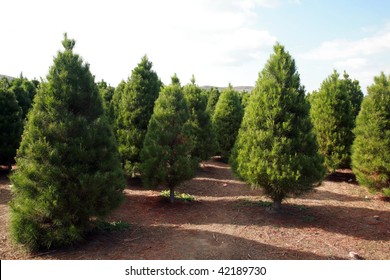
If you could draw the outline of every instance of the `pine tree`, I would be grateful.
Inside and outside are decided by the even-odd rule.
[[[358,115],[354,132],[356,136],[352,149],[352,162],[353,172],[356,174],[358,182],[373,191],[381,191],[386,196],[390,197],[390,104],[390,76],[387,78],[383,72],[381,75],[374,78],[374,83],[368,87],[368,95],[364,98],[359,115]]]
[[[172,79],[172,84],[162,89],[155,103],[152,117],[151,117],[141,153],[141,172],[144,185],[148,187],[154,187],[161,185],[170,188],[170,202],[174,203],[174,187],[184,180],[189,179],[193,176],[197,163],[191,156],[193,145],[191,137],[191,129],[189,125],[189,113],[180,83],[176,75]]]
[[[359,81],[351,79],[348,74],[344,71],[342,83],[345,90],[349,98],[351,105],[351,112],[353,116],[355,122],[357,116],[360,110],[362,101],[364,96],[360,86]]]
[[[314,93],[310,98],[311,102],[311,108],[310,112],[314,127],[314,131],[316,135],[319,146],[319,152],[324,158],[324,165],[328,171],[333,172],[338,168],[346,168],[350,166],[351,147],[353,140],[354,117],[352,111],[350,96],[345,86],[347,82],[340,80],[338,72],[334,71],[329,77],[324,80],[319,91]]]
[[[103,106],[105,110],[106,114],[107,117],[111,124],[113,124],[114,119],[113,118],[113,110],[111,105],[113,96],[115,91],[115,88],[109,85],[102,79],[101,81],[97,83],[101,97],[103,101]]]
[[[36,93],[36,85],[21,75],[20,76],[19,78],[12,79],[10,86],[11,91],[14,92],[15,95],[22,110],[22,117],[23,121],[25,119],[28,112],[32,106],[33,100]]]
[[[93,225],[93,219],[102,218],[119,205],[123,197],[124,180],[121,169],[116,144],[112,130],[105,116],[101,98],[88,64],[84,64],[82,58],[73,52],[75,41],[67,38],[66,33],[62,43],[65,49],[57,54],[47,76],[47,81],[41,84],[24,130],[20,147],[16,159],[18,168],[11,178],[13,186],[12,190],[14,198],[11,202],[10,227],[12,237],[16,242],[24,244],[32,250],[70,245],[82,240]]]
[[[214,114],[216,105],[220,96],[220,91],[216,88],[212,88],[206,91],[208,98],[206,110],[211,118],[211,120]]]
[[[315,138],[312,132],[312,126],[309,115],[309,105],[305,98],[304,88],[301,84],[294,60],[281,44],[275,44],[274,53],[270,57],[261,73],[249,100],[235,146],[232,153],[231,163],[233,172],[256,188],[260,187],[274,200],[273,209],[279,210],[283,199],[290,194],[297,194],[310,189],[321,180],[324,173],[321,158],[318,154]]]
[[[14,162],[16,151],[19,146],[22,131],[23,127],[22,116],[22,111],[19,105],[13,92],[11,92],[7,86],[0,86],[0,165],[7,165],[10,170],[11,166]]]
[[[206,97],[202,92],[201,88],[195,84],[195,80],[193,76],[190,84],[183,87],[184,96],[186,100],[190,116],[189,117],[189,121],[191,129],[191,134],[193,139],[194,145],[192,156],[200,161],[203,160],[208,160],[214,153],[216,149],[216,142],[215,137],[210,118],[206,110],[207,101]]]
[[[153,107],[159,93],[160,88],[162,84],[157,75],[152,69],[152,64],[145,55],[136,68],[133,69],[132,74],[130,78],[125,85],[119,101],[118,112],[116,127],[116,132],[122,164],[127,175],[135,176],[139,173],[140,154],[150,118],[153,112]]]
[[[243,111],[238,93],[229,85],[227,89],[223,90],[220,96],[216,106],[212,121],[214,130],[216,135],[218,150],[220,154],[223,159],[228,159],[230,156],[231,150],[234,146],[243,115]]]

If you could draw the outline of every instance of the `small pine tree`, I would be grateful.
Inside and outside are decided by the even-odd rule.
[[[364,95],[362,91],[360,86],[359,81],[350,79],[348,74],[344,71],[344,73],[342,82],[344,89],[346,92],[349,98],[351,105],[351,112],[353,116],[354,122],[355,122],[357,116],[360,110]]]
[[[381,191],[386,196],[390,197],[390,104],[390,76],[387,78],[383,72],[381,75],[374,78],[374,84],[368,87],[368,94],[363,100],[360,112],[357,118],[356,125],[354,132],[356,136],[352,149],[352,162],[353,172],[356,174],[358,182],[373,191]]]
[[[174,203],[174,190],[175,186],[184,180],[189,179],[193,176],[197,161],[191,157],[193,146],[191,138],[191,129],[189,125],[189,114],[186,102],[177,75],[172,78],[172,84],[162,89],[156,101],[152,117],[151,117],[141,153],[141,172],[144,185],[148,187],[155,187],[161,184],[170,189],[170,202]]]
[[[256,85],[251,94],[232,155],[231,161],[233,172],[256,188],[260,187],[274,200],[273,209],[279,210],[283,199],[291,193],[297,194],[310,189],[321,180],[324,173],[321,158],[317,152],[317,147],[309,115],[309,105],[305,98],[304,88],[300,84],[300,78],[295,66],[295,62],[281,44],[275,44],[274,53],[270,57],[265,67],[260,74]]]
[[[215,137],[210,118],[206,110],[207,101],[206,96],[202,94],[201,88],[195,84],[195,80],[193,76],[190,84],[183,87],[184,96],[186,100],[190,116],[189,121],[191,129],[191,134],[193,139],[194,145],[192,156],[200,161],[203,160],[208,160],[214,153],[216,149],[216,142]]]
[[[11,91],[13,91],[15,95],[22,110],[22,117],[23,121],[25,119],[28,112],[32,106],[33,100],[36,93],[36,84],[26,79],[21,74],[19,78],[12,79],[10,86]]]
[[[354,117],[352,111],[350,96],[345,87],[346,82],[339,79],[339,75],[335,70],[329,77],[324,80],[319,91],[312,94],[310,98],[311,104],[311,108],[310,112],[314,127],[314,131],[316,135],[319,146],[319,152],[325,158],[324,165],[328,171],[333,172],[338,168],[346,168],[350,166],[351,147],[353,140]]]
[[[119,205],[123,197],[124,180],[120,166],[116,144],[112,130],[105,116],[101,98],[88,64],[84,64],[79,55],[72,53],[76,41],[68,39],[65,33],[63,44],[65,51],[58,53],[47,77],[47,82],[43,82],[38,91],[33,108],[29,114],[16,160],[18,168],[11,178],[13,186],[12,191],[14,197],[11,202],[10,225],[11,237],[17,242],[25,245],[32,250],[71,245],[83,239],[93,225],[93,219],[103,217]]]
[[[223,90],[221,94],[217,103],[214,115],[212,121],[214,130],[216,135],[218,150],[220,154],[223,159],[228,159],[230,156],[231,150],[234,146],[243,115],[243,111],[238,93],[229,85],[228,89]]]
[[[103,101],[103,106],[105,110],[106,114],[107,117],[111,124],[113,124],[113,115],[111,103],[115,90],[115,88],[109,85],[103,80],[101,80],[101,81],[97,83],[98,89],[99,87],[99,92]]]
[[[117,125],[117,123],[119,112],[119,107],[120,101],[122,97],[126,83],[124,80],[122,80],[115,89],[110,103],[111,108],[112,112],[112,118],[114,122],[114,129]]]
[[[19,146],[22,131],[23,127],[22,116],[22,111],[19,105],[13,92],[12,92],[5,86],[0,86],[0,153],[0,165],[7,165],[10,170],[11,166],[14,162],[16,151]]]
[[[160,88],[162,84],[157,75],[152,69],[152,64],[145,55],[136,68],[133,69],[131,77],[125,85],[119,101],[118,112],[116,127],[116,132],[122,164],[127,175],[136,176],[139,172],[140,154],[150,118],[153,112],[154,103],[158,96]]]
[[[206,110],[211,118],[211,120],[214,114],[216,105],[220,96],[220,91],[216,88],[212,88],[206,91],[206,94],[208,97],[207,105]]]

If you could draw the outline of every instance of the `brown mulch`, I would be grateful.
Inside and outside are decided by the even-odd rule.
[[[109,217],[109,221],[124,221],[132,225],[129,231],[100,234],[89,237],[83,244],[67,249],[57,249],[31,254],[11,244],[8,233],[8,202],[10,198],[10,183],[5,174],[0,175],[0,259],[349,259],[349,252],[356,252],[362,259],[390,259],[390,203],[378,199],[356,183],[355,178],[350,170],[341,170],[326,179],[316,190],[296,198],[290,198],[283,202],[283,209],[281,213],[271,213],[266,206],[269,199],[262,195],[261,190],[252,190],[249,186],[233,177],[228,165],[215,159],[204,163],[195,178],[180,185],[177,191],[189,193],[197,199],[190,203],[179,202],[172,205],[163,201],[160,196],[160,190],[149,190],[142,188],[139,180],[130,180],[125,192],[126,199],[122,206]]]

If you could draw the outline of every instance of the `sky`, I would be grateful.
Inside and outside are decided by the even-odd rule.
[[[0,24],[1,28],[0,53],[0,74],[17,77],[21,73],[28,78],[45,78],[57,52],[63,49],[61,43],[64,31],[76,41],[75,51],[88,63],[96,81],[104,80],[114,86],[127,77],[145,54],[149,57],[154,69],[165,84],[169,84],[171,76],[176,72],[183,85],[188,83],[194,74],[198,85],[227,86],[229,82],[234,86],[254,86],[260,72],[273,51],[273,45],[277,42],[283,45],[295,60],[302,84],[310,91],[318,89],[322,81],[336,69],[340,74],[345,70],[351,78],[359,81],[363,91],[373,82],[373,78],[382,71],[390,76],[390,1],[384,0],[193,0],[108,0],[59,0],[55,1],[33,0],[0,0]]]

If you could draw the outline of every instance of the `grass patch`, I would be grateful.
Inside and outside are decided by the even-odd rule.
[[[195,200],[194,196],[192,196],[186,193],[180,193],[175,191],[174,194],[174,198],[177,200],[185,202],[191,202],[195,201]],[[170,192],[169,190],[165,190],[161,192],[161,196],[164,200],[169,201],[170,197]]]
[[[264,207],[266,208],[272,206],[273,203],[270,201],[265,201],[261,200],[255,201],[247,199],[243,199],[238,202],[238,206],[244,207],[246,206],[250,207],[255,206],[260,207]]]
[[[99,233],[104,233],[121,232],[129,230],[131,227],[132,226],[128,223],[121,221],[115,222],[110,222],[99,220],[101,221],[96,221],[94,232]]]
[[[315,219],[315,217],[308,215],[306,215],[302,217],[302,220],[305,222],[313,222]]]

